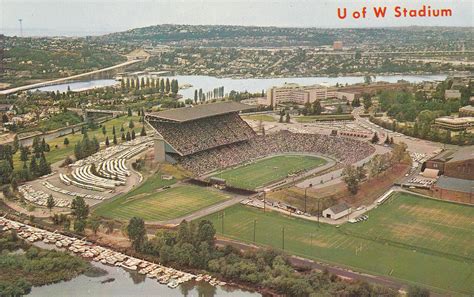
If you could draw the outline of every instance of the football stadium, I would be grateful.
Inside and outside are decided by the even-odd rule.
[[[223,102],[176,109],[147,114],[145,120],[156,130],[158,137],[155,141],[155,158],[159,161],[166,161],[179,164],[199,177],[220,176],[229,178],[230,185],[247,189],[253,189],[285,178],[296,173],[301,173],[325,163],[319,156],[337,160],[343,164],[351,164],[363,159],[372,154],[376,150],[368,143],[349,138],[316,134],[294,133],[285,130],[265,135],[257,135],[249,125],[240,117],[239,113],[251,109],[248,105],[234,102]],[[284,162],[280,165],[281,158],[286,155],[293,158],[290,166]],[[252,163],[251,170],[243,170],[242,166]],[[262,174],[254,175],[261,170]],[[277,159],[272,160],[267,158],[273,157]],[[248,179],[253,179],[249,185]]]

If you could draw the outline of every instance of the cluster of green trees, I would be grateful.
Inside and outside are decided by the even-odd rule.
[[[76,144],[74,148],[74,154],[77,160],[86,158],[90,156],[99,151],[100,147],[100,145],[98,141],[95,136],[91,141],[88,136],[87,131],[84,131],[83,135],[83,139]]]
[[[362,166],[347,165],[342,172],[342,178],[351,194],[356,195],[363,180],[367,178],[367,170],[370,178],[374,177],[388,169],[393,165],[400,163],[407,163],[410,159],[407,152],[407,145],[403,142],[394,145],[392,151],[383,155],[375,155],[369,162]]]
[[[212,223],[206,220],[189,222],[183,221],[176,230],[160,230],[153,239],[147,240],[144,221],[140,218],[134,217],[128,222],[127,233],[135,250],[148,255],[158,257],[161,263],[168,265],[206,270],[218,275],[226,279],[243,283],[260,288],[265,288],[273,290],[280,294],[288,296],[308,296],[312,295],[337,296],[397,296],[396,292],[389,289],[372,286],[363,282],[343,282],[337,277],[326,272],[322,273],[314,271],[304,274],[297,273],[291,266],[286,256],[271,249],[264,249],[242,252],[228,245],[222,249],[214,245],[215,229]]]
[[[34,137],[32,147],[33,151],[32,155],[29,149],[30,148],[19,145],[18,137],[16,137],[12,145],[0,145],[0,185],[12,184],[12,188],[16,190],[18,182],[30,180],[40,176],[46,175],[51,173],[51,166],[47,161],[44,153],[50,150],[49,146],[43,138],[40,142],[39,137]],[[22,168],[14,168],[13,155],[19,150],[20,152],[20,160],[24,162]],[[28,167],[27,162],[30,158],[30,163]]]
[[[387,121],[370,115],[369,120],[374,123],[389,130],[407,135],[408,136],[449,144],[468,145],[474,144],[474,134],[463,131],[460,132],[456,135],[452,135],[451,131],[439,128],[433,125],[435,118],[437,117],[435,112],[427,110],[423,110],[413,123],[407,123],[401,124],[395,120]]]
[[[317,100],[312,103],[307,102],[306,104],[305,102],[304,108],[300,110],[300,113],[305,116],[310,115],[320,115],[323,110],[319,100]]]
[[[22,296],[28,294],[31,290],[31,286],[39,286],[64,280],[69,280],[86,271],[90,266],[87,262],[66,252],[61,252],[53,250],[45,250],[29,245],[17,236],[15,231],[9,232],[0,232],[0,296]],[[24,253],[10,253],[19,249],[23,249]]]
[[[265,91],[263,90],[260,92],[251,93],[247,91],[239,92],[240,91],[231,90],[228,95],[229,100],[240,102],[241,101],[247,99],[262,97],[265,97]],[[222,91],[223,93],[223,88]]]
[[[141,77],[143,78],[127,79],[122,79],[121,84],[121,90],[126,91],[133,89],[155,89],[157,93],[158,91],[163,94],[169,94],[171,93],[175,95],[179,92],[179,88],[178,79],[172,79],[171,82],[169,78],[163,79],[165,78],[157,79],[151,79],[148,77]]]

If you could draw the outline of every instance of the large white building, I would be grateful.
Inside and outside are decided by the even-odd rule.
[[[267,90],[267,105],[276,106],[282,103],[292,102],[298,104],[303,105],[307,103],[311,103],[318,100],[325,100],[331,98],[336,98],[343,99],[342,96],[347,96],[348,94],[343,94],[337,91],[337,88],[333,87],[326,87],[321,85],[317,85],[301,86],[297,84],[286,84],[281,87],[273,87]],[[348,99],[350,102],[350,98],[345,98]]]

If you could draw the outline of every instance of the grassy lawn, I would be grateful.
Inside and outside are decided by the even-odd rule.
[[[241,166],[240,167],[228,169],[214,175],[214,176],[225,179],[229,185],[241,188],[250,189],[254,189],[285,178],[291,173],[298,171],[311,169],[322,165],[327,162],[323,159],[314,156],[296,155],[283,155],[281,156],[276,156],[259,160],[250,164]]]
[[[296,121],[300,123],[307,123],[321,121],[331,121],[350,120],[354,120],[354,119],[353,115],[349,114],[341,114],[339,115],[325,115],[305,116],[301,116],[295,117]]]
[[[474,272],[473,268],[474,236],[473,220],[474,216],[474,208],[470,207],[429,200],[411,195],[398,195],[392,203],[384,205],[370,212],[368,222],[344,225],[338,228],[328,225],[291,217],[275,212],[263,212],[262,210],[239,205],[232,206],[224,211],[224,236],[247,242],[253,242],[254,223],[256,219],[255,238],[256,244],[283,249],[283,226],[285,236],[284,251],[301,256],[348,267],[364,272],[392,277],[408,283],[415,283],[440,292],[453,292],[458,295],[469,295],[474,293]],[[431,229],[432,236],[427,233],[420,233],[418,228],[407,228],[404,233],[410,236],[402,237],[391,227],[416,221],[426,216],[429,221],[418,224],[424,224],[426,230]],[[218,233],[222,234],[222,211],[205,217],[214,223]],[[424,248],[409,247],[404,244],[416,245]],[[447,254],[446,252],[464,257],[464,259]],[[395,242],[388,242],[383,238],[388,238]],[[448,228],[448,217],[452,226]],[[431,212],[437,212],[428,218]],[[438,217],[439,223],[435,223]],[[390,213],[397,209],[394,214]]]
[[[125,195],[111,201],[103,203],[94,211],[97,215],[116,219],[127,220],[134,216],[140,217],[147,221],[156,221],[167,220],[181,217],[230,198],[219,192],[201,187],[190,185],[183,185],[160,191],[155,190],[169,183],[169,181],[165,181],[153,183],[154,179],[149,182]]]
[[[94,130],[88,129],[88,135],[91,140],[95,136],[102,143],[108,135],[111,145],[113,140],[112,127],[115,126],[118,143],[121,143],[121,134],[120,129],[123,125],[125,132],[133,130],[128,128],[129,121],[132,120],[134,123],[134,128],[136,135],[139,135],[143,124],[139,122],[139,116],[133,116],[129,117],[125,116],[112,119],[103,123],[106,128],[106,136],[102,132],[102,128],[98,128]],[[65,159],[68,155],[73,156],[74,154],[74,147],[76,143],[82,139],[83,135],[81,134],[80,129],[75,134],[71,134],[54,139],[47,142],[50,146],[50,151],[45,154],[47,159],[51,164]],[[19,151],[14,156],[14,163],[15,169],[21,168],[22,164]],[[67,137],[69,141],[69,145],[64,145],[64,139]],[[29,161],[27,163],[29,166]]]
[[[262,115],[257,115],[241,116],[245,119],[257,121],[261,121],[272,122],[276,122],[276,120],[273,116],[264,114],[260,114]]]

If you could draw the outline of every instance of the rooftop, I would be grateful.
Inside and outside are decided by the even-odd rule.
[[[341,203],[330,207],[329,209],[335,214],[337,214],[347,210],[351,208],[345,203]]]
[[[174,109],[158,112],[147,114],[150,116],[167,120],[179,122],[185,122],[218,115],[236,112],[253,109],[254,107],[244,104],[231,101],[227,101],[229,102],[224,102],[207,104],[203,104],[192,107],[186,107],[182,108]]]
[[[461,192],[467,193],[471,193],[471,191],[474,191],[474,181],[472,180],[461,179],[443,176],[441,176],[438,180],[436,184],[436,186],[443,189]]]
[[[469,146],[461,149],[454,153],[453,152],[452,158],[448,161],[450,162],[463,161],[467,160],[474,159],[474,148],[473,146]]]
[[[445,117],[436,118],[435,121],[436,122],[441,122],[451,124],[464,124],[472,122],[474,122],[474,117],[466,117],[458,118],[445,116]]]

